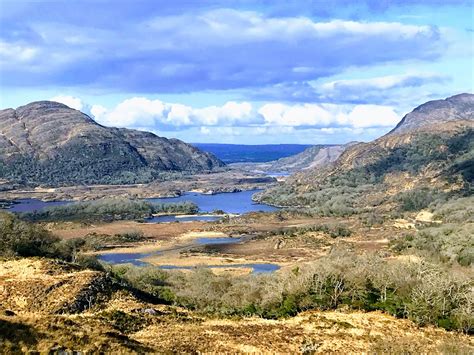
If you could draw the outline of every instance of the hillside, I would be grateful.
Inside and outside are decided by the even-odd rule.
[[[273,164],[272,165],[271,169],[275,171],[289,171],[291,172],[326,166],[337,160],[342,153],[350,146],[355,143],[349,143],[345,145],[321,146],[315,146],[307,149],[303,152],[294,156],[280,159]]]
[[[256,352],[301,353],[317,351],[367,352],[370,348],[375,353],[423,352],[438,353],[457,351],[469,353],[473,347],[472,337],[431,327],[420,328],[411,321],[398,319],[380,312],[334,311],[306,311],[295,317],[274,320],[251,317],[229,319],[210,317],[179,307],[150,302],[126,287],[115,282],[103,272],[80,269],[75,265],[47,259],[27,258],[0,262],[0,283],[4,291],[0,296],[0,353],[48,352],[167,353],[222,352],[243,353]]]
[[[270,172],[283,172],[292,173],[313,168],[321,168],[336,161],[343,152],[349,147],[356,143],[352,142],[344,145],[317,145],[306,148],[303,152],[276,160],[264,163],[239,163],[231,164],[232,167],[249,171]]]
[[[425,130],[431,131],[444,130],[449,130],[456,126],[457,122],[463,125],[465,121],[469,121],[474,119],[474,95],[464,93],[447,98],[443,100],[438,100],[430,101],[415,108],[411,113],[407,114],[393,130],[388,135],[418,132]]]
[[[198,172],[210,170],[223,166],[222,162],[212,155],[176,139],[168,139],[159,137],[152,133],[127,129],[109,128],[100,125],[83,113],[56,102],[39,101],[14,109],[0,110],[0,178],[37,184],[61,185],[103,183],[129,183],[150,181],[162,172],[171,171],[181,171]]]
[[[356,144],[345,151],[334,164],[324,169],[311,169],[295,176],[277,188],[268,190],[260,197],[263,201],[286,206],[306,206],[324,210],[328,213],[349,213],[362,208],[373,208],[382,204],[389,206],[386,202],[395,202],[399,193],[424,188],[435,191],[471,191],[474,177],[474,95],[462,94],[443,100],[429,102],[420,106],[404,117],[397,127],[388,134],[372,142]]]

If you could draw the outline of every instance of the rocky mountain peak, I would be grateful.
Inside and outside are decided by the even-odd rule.
[[[411,112],[406,115],[400,122],[389,134],[402,134],[409,133],[413,131],[437,131],[452,127],[454,122],[461,121],[474,121],[474,94],[463,93],[445,99],[430,101],[423,104],[417,107]]]

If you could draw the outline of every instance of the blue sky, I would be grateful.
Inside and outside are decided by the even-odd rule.
[[[341,143],[354,140],[365,141],[375,138],[391,129],[404,114],[423,102],[473,90],[473,6],[471,1],[457,0],[276,1],[264,0],[144,1],[0,0],[0,108],[17,107],[32,101],[53,99],[85,112],[104,125],[150,130],[162,136],[175,137],[191,142],[212,142],[250,144],[281,143]]]

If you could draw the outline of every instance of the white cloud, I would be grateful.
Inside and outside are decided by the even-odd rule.
[[[33,85],[39,83],[67,87],[91,87],[112,89],[123,92],[192,92],[204,90],[253,89],[283,83],[306,82],[344,72],[349,69],[413,60],[430,61],[440,57],[448,46],[444,29],[433,26],[408,25],[396,22],[364,22],[337,20],[322,22],[303,16],[283,17],[271,16],[254,11],[243,11],[228,9],[204,9],[193,13],[184,12],[178,15],[145,16],[141,21],[102,28],[85,24],[66,24],[46,19],[35,22],[31,27],[32,34],[22,42],[11,39],[5,42],[7,54],[13,51],[26,59],[35,58],[33,67],[29,62],[11,61],[11,68],[2,79],[6,85]],[[31,52],[36,47],[41,55]],[[0,46],[0,59],[3,53]]]
[[[266,124],[284,126],[323,126],[331,124],[333,120],[331,113],[321,107],[322,106],[312,104],[296,105],[290,106],[278,103],[272,103],[270,104],[266,104],[260,108],[259,112],[264,118]]]
[[[110,111],[106,110],[101,106],[95,104],[94,115],[97,121],[105,125],[121,127],[147,127],[154,128],[162,126],[169,127],[204,126],[216,126],[218,125],[229,126],[251,122],[255,116],[251,104],[246,102],[228,102],[221,106],[210,106],[202,108],[197,108],[177,103],[166,103],[159,100],[152,100],[142,97],[134,97],[123,101]]]
[[[180,130],[196,126],[202,134],[233,134],[233,127],[251,127],[255,133],[282,134],[309,128],[327,129],[327,133],[336,128],[345,128],[353,130],[380,127],[393,127],[399,122],[400,118],[392,106],[376,105],[299,104],[267,103],[259,107],[255,106],[248,102],[237,102],[231,101],[219,106],[211,106],[199,108],[177,103],[167,103],[160,100],[151,100],[144,97],[135,97],[124,100],[110,110],[101,105],[96,104],[91,106],[84,103],[81,99],[70,96],[55,96],[54,100],[79,110],[86,110],[95,118],[98,123],[109,126],[171,131]]]
[[[6,66],[13,65],[18,62],[27,64],[34,60],[38,56],[39,52],[38,48],[31,46],[5,42],[6,41],[0,41],[0,63],[2,63],[2,66]]]
[[[97,120],[99,120],[106,114],[107,110],[104,106],[100,105],[92,105],[91,109],[90,110],[92,116]]]
[[[363,79],[341,80],[326,83],[321,86],[321,91],[328,93],[332,93],[336,92],[346,94],[350,92],[369,90],[385,90],[403,87],[415,87],[432,83],[438,83],[446,80],[447,78],[438,74],[426,73],[418,73],[414,74],[390,75]]]
[[[211,106],[200,109],[194,109],[192,115],[204,124],[211,125],[216,125],[225,121],[226,124],[241,123],[248,122],[252,117],[252,105],[247,102],[243,102],[239,103],[237,102],[231,101],[226,103],[222,106]]]
[[[350,123],[352,127],[357,128],[380,127],[391,127],[396,125],[400,120],[399,116],[397,115],[392,107],[375,105],[356,105],[347,115],[347,119]]]
[[[200,133],[204,134],[205,135],[210,135],[211,132],[209,128],[203,126],[203,127],[200,128]]]
[[[357,128],[394,126],[400,119],[392,107],[379,105],[358,105],[352,106],[346,105],[324,104],[305,104],[287,105],[279,103],[264,104],[258,111],[263,117],[266,124],[270,125],[300,127],[348,127]]]

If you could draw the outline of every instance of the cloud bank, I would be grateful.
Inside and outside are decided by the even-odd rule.
[[[406,60],[408,51],[410,60],[431,60],[439,57],[447,45],[442,30],[434,26],[404,24],[396,22],[367,22],[346,20],[316,21],[306,17],[271,17],[258,12],[232,9],[215,9],[193,13],[154,16],[135,22],[125,22],[112,28],[61,23],[46,19],[24,26],[6,27],[0,38],[0,63],[3,67],[2,84],[14,87],[53,84],[66,87],[88,87],[93,89],[143,93],[175,92],[179,93],[206,90],[247,89],[296,82],[304,82],[326,77],[354,67],[363,67]]]
[[[144,97],[135,97],[127,99],[121,102],[112,109],[108,109],[100,105],[88,105],[83,103],[81,99],[68,96],[58,96],[51,99],[77,109],[88,108],[91,115],[100,123],[107,126],[137,128],[151,130],[171,131],[192,128],[199,128],[202,134],[209,134],[212,128],[220,127],[226,129],[247,127],[255,129],[262,134],[266,134],[272,130],[282,132],[286,130],[315,129],[365,129],[385,127],[393,127],[401,119],[392,107],[380,105],[346,105],[324,104],[300,104],[290,105],[278,103],[268,103],[258,106],[249,102],[240,102],[230,101],[220,106],[211,106],[196,108],[187,105],[172,103],[167,103],[160,100],[151,100]]]

